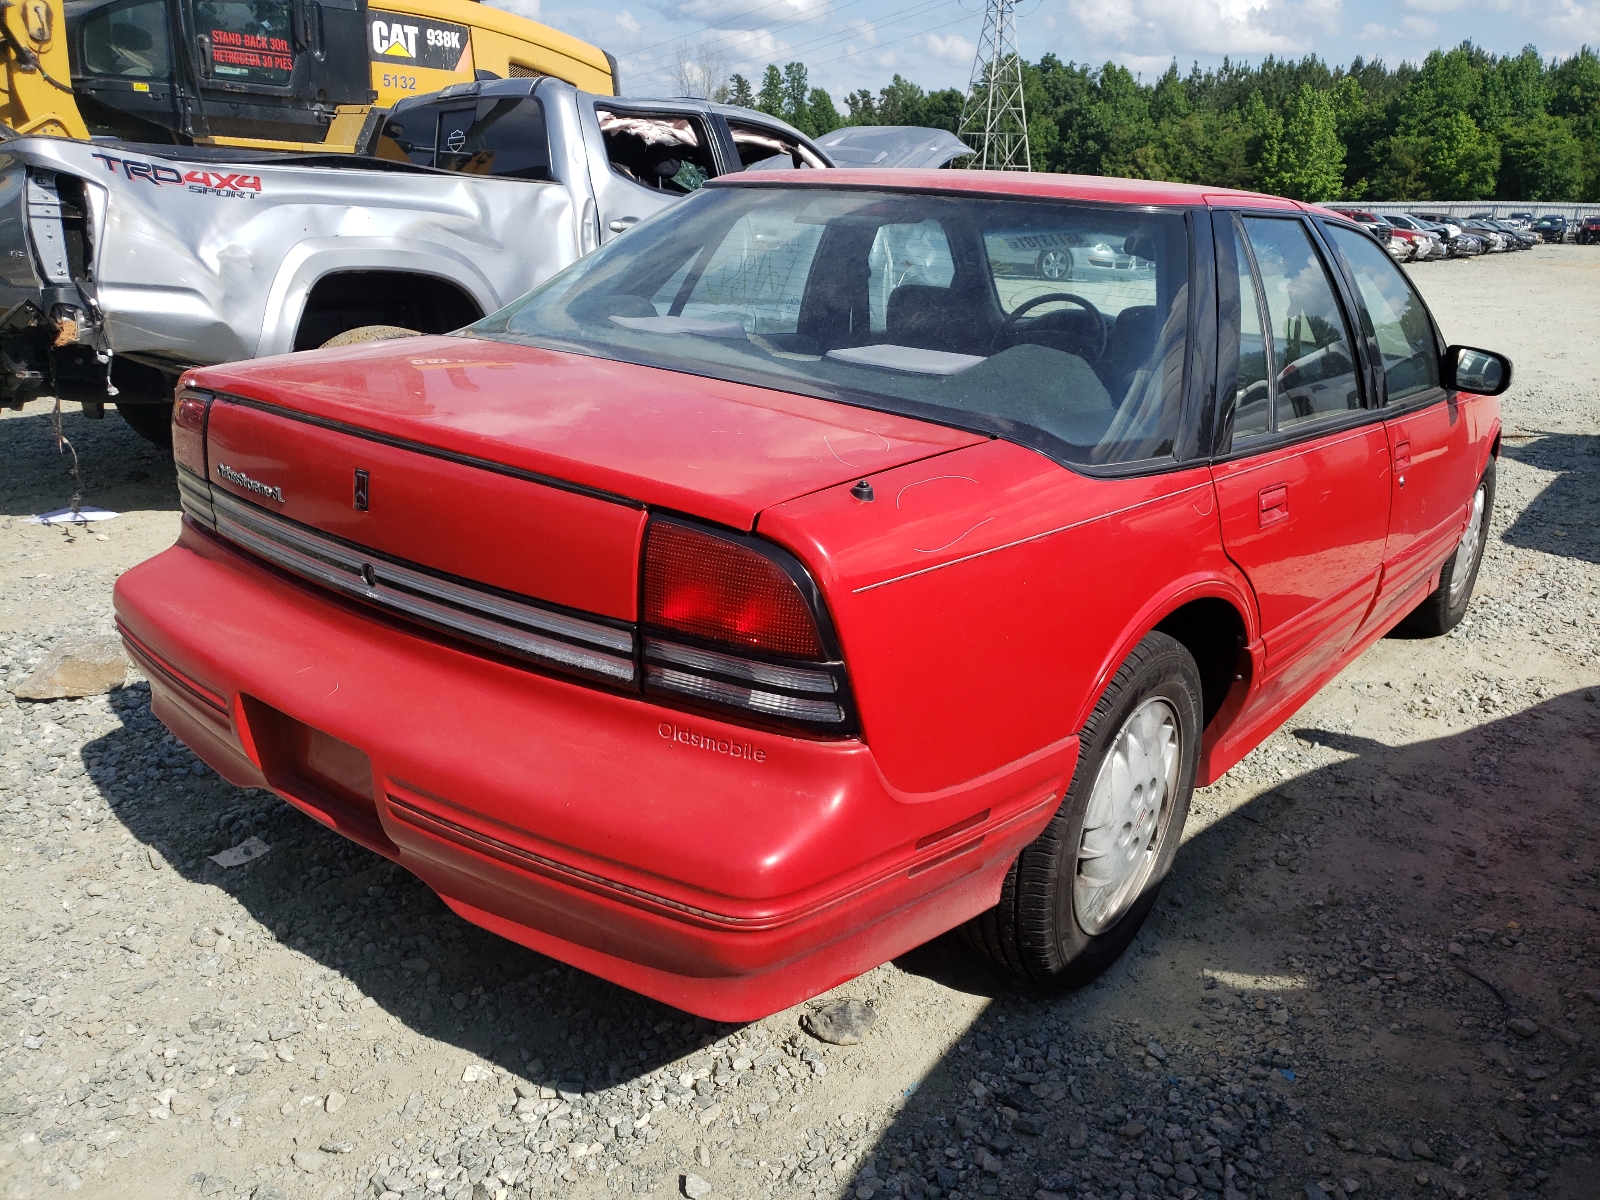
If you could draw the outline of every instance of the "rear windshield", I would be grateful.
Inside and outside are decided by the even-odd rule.
[[[608,244],[524,298],[467,330],[472,336],[526,342],[881,409],[1013,438],[1069,463],[1111,464],[1172,455],[1182,392],[1188,305],[1188,234],[1183,214],[1041,201],[826,188],[711,187]]]

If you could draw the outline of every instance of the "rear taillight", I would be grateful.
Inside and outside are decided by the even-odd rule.
[[[647,624],[715,642],[758,649],[788,658],[821,660],[823,651],[814,616],[791,575],[778,562],[746,545],[674,523],[659,521],[652,524],[645,552],[644,616]]]
[[[206,393],[184,390],[179,393],[173,408],[172,440],[182,507],[186,515],[209,528],[216,528],[209,483],[205,441],[207,424],[212,397]]]
[[[844,667],[817,588],[802,565],[783,550],[760,539],[694,527],[678,521],[657,518],[649,527],[644,551],[642,616],[645,689],[766,720],[832,733],[850,733],[855,725]]]

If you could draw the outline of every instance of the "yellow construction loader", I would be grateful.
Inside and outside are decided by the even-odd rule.
[[[5,59],[0,91],[0,133],[78,138],[331,152],[351,152],[370,109],[472,80],[550,75],[597,94],[616,94],[616,59],[595,47],[538,23],[467,0],[265,0],[0,0],[0,52]]]

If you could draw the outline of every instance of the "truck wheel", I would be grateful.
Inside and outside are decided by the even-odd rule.
[[[171,434],[172,400],[161,401],[120,401],[115,405],[119,414],[141,437],[170,455],[172,449]]]
[[[1083,984],[1106,969],[1134,938],[1154,903],[1177,850],[1188,811],[1198,764],[1202,726],[1201,680],[1194,659],[1181,643],[1156,631],[1143,640],[1120,667],[1082,731],[1079,758],[1072,782],[1048,828],[1009,867],[998,905],[965,926],[966,940],[1002,967],[1026,979],[1063,984]]]
[[[371,342],[417,336],[421,336],[419,331],[403,327],[388,325],[370,325],[357,327],[341,333],[325,341],[319,348],[333,348]]]
[[[1402,621],[1401,629],[1430,637],[1445,635],[1457,626],[1464,617],[1469,605],[1487,538],[1495,492],[1495,461],[1491,458],[1485,473],[1473,495],[1467,528],[1458,546],[1442,566],[1439,586]]]

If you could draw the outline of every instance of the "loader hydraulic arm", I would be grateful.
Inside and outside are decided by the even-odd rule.
[[[0,0],[0,53],[4,58],[4,71],[0,78],[0,123],[16,135],[41,135],[86,139],[90,136],[72,92],[65,15],[60,0]]]

